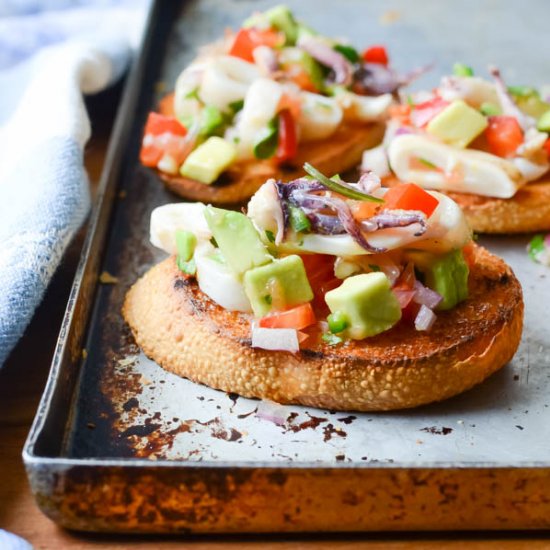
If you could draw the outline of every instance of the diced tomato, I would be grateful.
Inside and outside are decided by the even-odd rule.
[[[280,112],[286,109],[290,111],[295,120],[299,118],[301,110],[301,102],[299,98],[286,93],[283,93],[277,107],[277,112]]]
[[[154,144],[153,145],[143,146],[140,151],[140,161],[144,166],[151,167],[156,167],[163,155],[162,149],[161,149]]]
[[[418,210],[424,212],[428,218],[433,212],[439,203],[438,200],[416,184],[412,183],[406,183],[395,186],[389,189],[384,198],[385,203],[384,207],[387,209]]]
[[[407,104],[401,105],[391,105],[388,110],[390,118],[398,120],[402,124],[406,125],[411,123],[410,114],[411,116],[411,106]]]
[[[334,256],[321,254],[306,254],[301,256],[310,285],[314,294],[314,299],[312,303],[315,311],[322,315],[329,311],[324,299],[325,293],[341,285],[343,282],[334,275],[334,264],[335,260]]]
[[[368,48],[363,51],[362,56],[365,62],[372,63],[376,63],[388,66],[389,59],[385,47],[380,45],[375,45]]]
[[[412,122],[416,127],[421,128],[425,127],[435,116],[449,105],[449,102],[439,97],[435,97],[434,99],[415,105],[410,116]]]
[[[186,128],[176,119],[173,117],[165,116],[159,113],[151,112],[148,117],[144,132],[145,135],[149,134],[154,136],[166,133],[182,136],[185,136],[187,132]]]
[[[367,219],[373,216],[377,213],[380,208],[379,204],[371,202],[363,201],[358,201],[351,204],[351,208],[352,214],[355,219],[359,221]]]
[[[249,62],[254,62],[253,52],[255,48],[261,45],[265,45],[269,47],[275,47],[280,45],[285,41],[281,34],[271,29],[263,30],[252,28],[246,29],[242,28],[237,33],[228,54],[237,57]]]
[[[159,112],[163,115],[169,117],[175,117],[174,104],[174,98],[175,94],[173,92],[168,94],[161,99],[159,103]]]
[[[489,117],[488,126],[485,131],[485,133],[490,153],[504,158],[513,157],[517,149],[524,142],[523,132],[516,118],[511,116],[499,115]]]
[[[311,325],[316,323],[316,318],[310,303],[307,303],[284,311],[273,313],[259,320],[259,326],[265,328],[292,328],[298,330],[303,329]]]
[[[296,68],[296,70],[292,70],[288,75],[291,80],[299,87],[303,90],[315,93],[319,92],[318,88],[315,86],[309,74],[305,70]]]
[[[284,109],[279,114],[278,141],[278,145],[276,153],[276,158],[279,163],[283,163],[294,158],[297,153],[297,135],[296,124],[291,112],[289,109]]]
[[[550,157],[550,138],[548,139],[547,139],[543,146],[543,147],[546,151],[548,156]]]
[[[415,284],[416,278],[414,270],[414,266],[412,262],[408,262],[404,269],[401,273],[394,286],[394,289],[398,289],[407,290],[413,289]]]
[[[406,307],[402,309],[402,321],[413,324],[415,320],[418,313],[420,309],[421,305],[411,300]]]
[[[466,263],[470,269],[475,266],[475,245],[473,241],[470,241],[469,243],[464,246],[462,250],[464,258],[464,259]]]

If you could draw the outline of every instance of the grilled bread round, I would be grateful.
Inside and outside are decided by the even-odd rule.
[[[150,269],[128,292],[123,308],[123,316],[131,328],[137,342],[147,355],[168,371],[215,388],[249,397],[265,398],[278,402],[341,410],[371,411],[408,408],[449,398],[478,384],[509,361],[519,345],[523,320],[523,304],[521,287],[510,268],[500,259],[478,246],[474,250],[475,265],[471,270],[469,282],[470,297],[452,310],[438,313],[437,321],[429,332],[419,332],[404,322],[377,336],[332,347],[312,335],[297,354],[251,348],[249,315],[224,310],[201,292],[195,280],[183,276],[176,266],[174,256]]]
[[[482,233],[506,234],[521,233],[550,230],[550,181],[540,181],[533,183],[529,183],[519,190],[512,198],[502,199],[470,194],[447,192],[450,197],[461,206],[473,230]]]
[[[208,185],[192,179],[172,175],[156,170],[168,189],[186,199],[214,204],[238,204],[247,201],[269,177],[289,181],[304,175],[303,164],[309,162],[322,172],[329,174],[341,173],[354,167],[360,162],[363,151],[380,143],[384,132],[384,123],[370,123],[359,125],[343,125],[329,138],[299,145],[297,156],[289,166],[279,167],[273,160],[237,162],[224,173],[218,182]]]

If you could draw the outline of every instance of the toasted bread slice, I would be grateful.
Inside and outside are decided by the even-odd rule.
[[[363,151],[380,143],[384,132],[384,125],[380,123],[358,125],[343,125],[328,139],[301,144],[298,153],[291,166],[279,167],[271,160],[242,162],[236,163],[223,175],[219,182],[209,185],[193,180],[156,171],[160,177],[171,191],[189,200],[215,204],[239,204],[249,199],[267,179],[274,178],[288,181],[304,175],[303,164],[309,162],[325,174],[341,173],[354,167],[360,162]]]
[[[504,234],[509,233],[523,233],[550,230],[550,182],[547,177],[545,181],[541,180],[534,183],[529,183],[519,190],[512,198],[502,199],[462,193],[448,192],[446,193],[461,206],[473,230],[482,233]]]
[[[178,270],[173,256],[152,268],[128,292],[123,308],[123,315],[143,351],[168,371],[215,388],[249,397],[265,398],[279,402],[342,410],[368,411],[407,408],[451,397],[479,383],[508,362],[514,354],[520,341],[523,319],[523,304],[521,288],[511,269],[502,260],[477,246],[474,252],[475,265],[470,274],[470,298],[452,310],[439,313],[431,332],[419,332],[404,322],[378,336],[333,347],[312,336],[304,342],[299,353],[265,351],[251,348],[249,316],[224,310],[201,292],[194,280],[185,278]]]

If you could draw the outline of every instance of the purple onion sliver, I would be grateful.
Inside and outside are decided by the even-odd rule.
[[[427,307],[433,309],[437,307],[441,302],[443,298],[440,294],[429,288],[423,285],[420,281],[416,280],[414,284],[414,288],[415,292],[414,301],[419,304]]]
[[[399,303],[401,309],[404,309],[413,299],[417,291],[413,290],[394,289],[393,291]]]
[[[546,248],[550,249],[550,233],[546,235],[544,239],[544,244]]]
[[[352,75],[352,66],[346,58],[341,54],[333,49],[325,43],[314,37],[307,37],[299,40],[298,46],[304,50],[320,63],[330,68],[334,73],[334,83],[347,86],[351,83]]]
[[[405,135],[407,134],[411,134],[413,133],[411,129],[404,127],[399,127],[395,132],[395,136]]]
[[[374,172],[370,170],[366,170],[360,177],[357,183],[357,185],[361,191],[367,194],[371,194],[375,191],[381,187],[381,180],[379,176]]]
[[[421,331],[429,331],[432,327],[436,320],[436,316],[434,312],[428,307],[422,304],[414,322],[416,330]]]

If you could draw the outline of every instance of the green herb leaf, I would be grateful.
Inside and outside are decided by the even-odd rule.
[[[497,105],[493,103],[489,102],[483,102],[480,107],[480,111],[483,115],[488,116],[493,116],[500,115],[502,112],[501,108]]]
[[[254,145],[253,151],[256,158],[261,159],[267,159],[273,157],[276,151],[278,144],[278,117],[276,117],[270,121]]]
[[[343,342],[342,338],[334,334],[330,333],[324,333],[322,336],[323,341],[325,341],[328,345],[333,346],[337,345]]]
[[[263,297],[264,301],[269,305],[273,304],[272,303],[272,297],[271,295],[267,295]]]
[[[333,49],[343,55],[346,59],[352,63],[357,63],[360,59],[359,54],[356,49],[348,45],[338,44],[333,47]]]
[[[305,163],[303,167],[307,173],[329,189],[349,198],[357,200],[369,201],[383,204],[384,200],[347,187],[327,177],[315,168],[310,163]]]
[[[472,68],[464,64],[460,63],[455,63],[453,67],[453,74],[456,76],[463,76],[467,77],[475,75],[474,74],[474,72]]]
[[[273,232],[269,230],[267,230],[266,229],[265,234],[269,242],[274,243],[275,241],[275,236]]]
[[[241,110],[243,110],[242,109],[244,105],[244,99],[242,99],[229,103],[229,107],[233,113],[234,114],[235,114]]]
[[[195,99],[200,102],[201,102],[201,100],[198,94],[199,90],[199,87],[196,87],[185,95],[184,98],[187,99]]]
[[[534,96],[540,98],[540,94],[535,88],[527,86],[521,86],[508,86],[508,92],[514,96],[519,97],[527,97]]]
[[[178,255],[176,259],[176,263],[178,268],[184,273],[188,275],[196,275],[196,266],[194,258],[188,261],[185,261]]]
[[[309,232],[311,229],[311,222],[301,208],[289,204],[289,214],[290,224],[293,230],[297,232]]]
[[[529,256],[532,260],[537,261],[537,256],[545,250],[544,235],[538,233],[530,242],[528,246],[528,252]]]
[[[221,133],[225,124],[225,118],[221,111],[217,108],[208,104],[202,109],[200,117],[200,126],[199,135],[204,136],[210,136]]]
[[[434,164],[426,159],[419,157],[418,156],[418,161],[422,164],[431,169],[437,169],[438,167]]]
[[[368,266],[371,270],[373,272],[380,272],[381,270],[381,269],[378,265],[372,264],[368,264]]]

